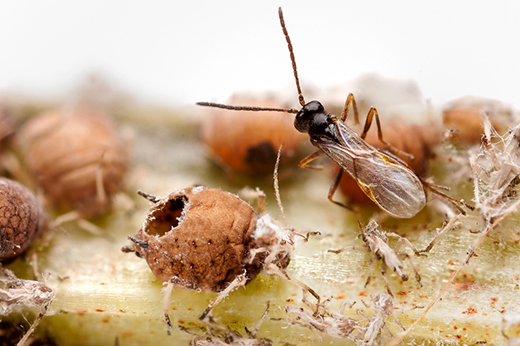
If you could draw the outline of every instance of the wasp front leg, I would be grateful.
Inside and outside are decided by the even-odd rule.
[[[312,153],[300,161],[299,166],[299,167],[312,170],[319,170],[323,169],[323,165],[308,165],[309,163],[313,161],[319,157],[323,154],[323,151],[319,150],[317,150]]]

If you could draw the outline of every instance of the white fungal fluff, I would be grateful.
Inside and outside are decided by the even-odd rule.
[[[486,141],[482,144],[478,153],[471,155],[470,160],[473,170],[475,178],[475,200],[476,206],[484,219],[488,222],[492,222],[494,218],[500,216],[511,204],[515,199],[515,190],[516,186],[519,182],[520,166],[520,125],[513,128],[503,137],[497,134],[487,119],[484,123],[485,135]]]
[[[278,259],[288,254],[294,250],[294,232],[290,229],[284,229],[275,224],[269,215],[267,213],[258,219],[255,232],[253,234],[257,247],[251,250],[250,257],[250,262],[255,258],[257,254],[264,253],[268,253],[264,263],[265,267],[267,267],[271,264],[275,263]]]

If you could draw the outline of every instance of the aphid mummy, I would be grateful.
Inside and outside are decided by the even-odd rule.
[[[20,255],[29,248],[36,238],[42,234],[46,228],[47,220],[44,210],[37,198],[30,190],[23,185],[15,181],[6,178],[0,177],[0,262],[14,258]]]
[[[376,108],[372,107],[367,116],[362,134],[358,135],[344,123],[352,107],[356,123],[359,123],[357,108],[353,94],[349,94],[346,101],[340,118],[325,112],[323,105],[318,101],[305,102],[300,85],[292,44],[286,28],[281,8],[279,8],[279,16],[282,29],[287,42],[293,69],[301,110],[291,109],[244,106],[235,106],[213,103],[201,102],[197,105],[240,111],[244,110],[253,111],[279,111],[296,114],[294,125],[298,131],[309,135],[311,143],[319,149],[300,161],[299,166],[303,168],[316,168],[307,165],[324,153],[341,167],[329,191],[328,198],[331,202],[352,210],[352,207],[332,199],[344,171],[350,174],[356,181],[365,194],[383,210],[398,218],[410,218],[417,214],[425,205],[426,201],[425,188],[448,199],[451,203],[463,213],[461,206],[471,207],[440,192],[439,187],[425,182],[410,169],[408,165],[398,158],[396,154],[410,156],[384,141],[378,114]],[[367,143],[365,138],[375,117],[379,141],[385,145],[385,150],[378,149]]]

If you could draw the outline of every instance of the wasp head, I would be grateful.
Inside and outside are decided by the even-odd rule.
[[[328,120],[329,116],[325,111],[323,105],[318,101],[311,101],[304,106],[297,114],[295,118],[294,126],[299,132],[306,133],[310,135],[321,134],[325,131],[329,124]]]

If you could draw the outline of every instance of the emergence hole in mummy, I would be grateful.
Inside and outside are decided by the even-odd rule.
[[[168,232],[180,224],[179,220],[185,208],[187,207],[188,201],[187,197],[183,195],[175,197],[175,199],[169,200],[165,206],[160,210],[154,213],[155,220],[151,223],[151,227],[148,228],[147,233],[153,235],[164,236]]]

